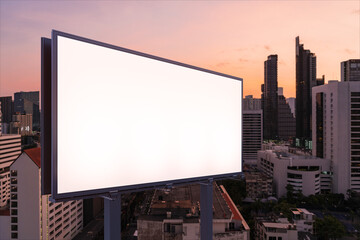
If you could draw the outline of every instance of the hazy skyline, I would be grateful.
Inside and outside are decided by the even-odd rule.
[[[12,95],[17,91],[25,91],[40,90],[40,37],[50,37],[52,28],[58,30],[185,63],[244,78],[244,96],[251,94],[259,98],[261,93],[260,87],[264,80],[264,62],[269,54],[278,54],[279,61],[278,70],[278,86],[284,88],[285,97],[295,97],[295,37],[300,35],[300,42],[317,55],[317,77],[325,74],[326,80],[340,80],[340,62],[346,60],[360,57],[360,1],[194,1],[132,1],[0,1],[0,96]]]

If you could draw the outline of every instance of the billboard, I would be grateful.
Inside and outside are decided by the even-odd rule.
[[[130,191],[165,185],[171,183],[176,184],[232,175],[241,172],[242,136],[242,79],[135,51],[99,42],[53,30],[51,39],[52,89],[51,131],[52,157],[52,194],[54,199],[62,199],[103,194],[112,191]]]

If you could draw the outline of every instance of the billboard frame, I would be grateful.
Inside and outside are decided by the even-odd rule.
[[[132,54],[139,56],[172,64],[179,66],[196,70],[224,77],[239,81],[241,86],[240,99],[243,97],[243,79],[233,76],[213,71],[175,61],[136,51],[78,36],[55,30],[52,30],[51,45],[51,111],[47,110],[45,113],[51,113],[51,129],[41,129],[46,132],[51,130],[51,187],[52,199],[55,201],[64,201],[78,199],[91,198],[97,196],[102,196],[115,193],[124,193],[148,190],[156,188],[162,188],[170,186],[199,183],[200,182],[206,182],[210,179],[221,179],[233,177],[239,175],[242,171],[242,146],[240,146],[240,158],[239,165],[240,171],[238,172],[190,178],[171,180],[150,183],[113,187],[58,194],[57,169],[57,165],[58,161],[57,156],[57,83],[57,45],[58,47],[57,37],[59,36],[99,46],[109,48],[115,50]],[[239,134],[241,134],[240,138],[242,142],[242,119],[240,119],[241,130]]]

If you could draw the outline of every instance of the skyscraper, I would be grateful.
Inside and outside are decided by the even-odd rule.
[[[18,92],[14,94],[14,111],[15,113],[26,114],[32,114],[33,116],[33,130],[38,131],[40,130],[40,121],[39,100],[39,91],[35,91],[31,92]]]
[[[352,59],[345,61],[341,62],[341,81],[360,81],[360,59]]]
[[[331,159],[331,173],[333,173],[333,193],[339,193],[346,194],[348,189],[360,192],[360,81],[348,81],[344,82],[332,81],[325,85],[312,88],[312,95],[313,101],[312,108],[313,116],[312,123],[314,127],[312,132],[313,138],[313,155],[318,157]]]
[[[12,98],[11,96],[8,96],[4,97],[0,97],[1,110],[2,114],[2,123],[5,123],[10,124],[11,120],[12,120],[13,108]]]
[[[270,55],[264,63],[264,77],[263,96],[262,94],[263,100],[264,126],[264,139],[276,139],[278,136],[278,123],[277,119],[278,113],[278,96],[277,69],[277,65],[278,55]]]
[[[316,55],[309,50],[304,49],[304,45],[300,43],[299,37],[296,37],[296,137],[304,140],[311,139],[311,115],[312,113],[311,108],[312,104],[311,91],[312,87],[317,86],[316,71]],[[322,81],[318,81],[320,85]]]
[[[242,119],[243,117],[243,149],[242,147],[243,155],[243,163],[250,165],[256,165],[257,159],[257,151],[261,150],[263,139],[263,126],[262,119],[263,121],[262,113],[262,109],[256,110],[248,110],[244,109]]]
[[[279,87],[278,90],[278,134],[279,138],[283,140],[287,140],[291,139],[296,136],[295,135],[296,129],[296,124],[295,119],[291,111],[291,109],[284,96],[282,93],[282,88]]]

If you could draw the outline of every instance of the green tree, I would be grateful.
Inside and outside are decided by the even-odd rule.
[[[341,238],[345,235],[346,232],[344,227],[342,223],[334,217],[329,215],[327,217],[326,215],[323,219],[317,218],[315,221],[315,226],[314,224],[315,229],[315,233],[318,237],[321,240],[333,240]]]
[[[273,209],[276,214],[280,214],[281,213],[290,221],[292,221],[292,214],[291,210],[292,208],[296,208],[296,205],[291,203],[288,203],[287,201],[283,201],[275,205]]]

